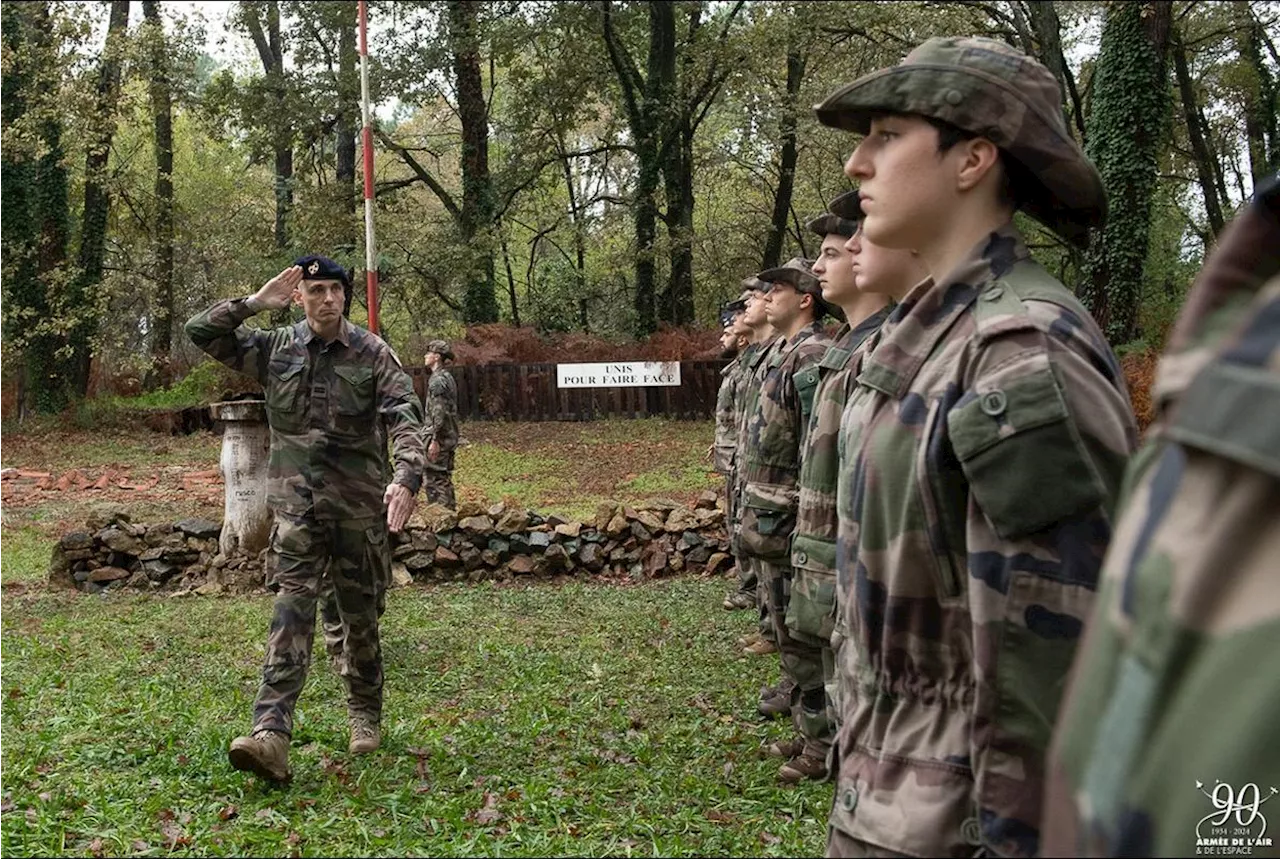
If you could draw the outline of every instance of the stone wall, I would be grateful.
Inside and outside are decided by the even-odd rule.
[[[481,580],[574,575],[652,578],[688,572],[714,574],[733,567],[717,493],[705,492],[693,507],[657,499],[633,506],[601,503],[592,522],[573,521],[499,504],[487,508],[462,503],[456,512],[432,504],[420,510],[401,534],[392,535],[393,577],[395,586],[417,581]],[[91,519],[84,530],[66,534],[53,549],[48,579],[53,584],[95,593],[110,589],[204,594],[253,591],[263,588],[265,554],[225,556],[219,552],[220,523],[201,519],[155,524],[134,523],[126,510],[117,510]]]

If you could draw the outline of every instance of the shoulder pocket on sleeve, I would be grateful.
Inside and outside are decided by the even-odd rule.
[[[1091,510],[1105,500],[1106,488],[1084,447],[1052,369],[1047,363],[1035,369],[1013,373],[992,383],[980,384],[972,396],[966,396],[947,416],[950,440],[968,481],[974,498],[1001,539],[1017,539],[1045,528],[1071,516]]]

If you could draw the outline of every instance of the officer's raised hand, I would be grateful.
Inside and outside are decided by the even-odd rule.
[[[260,309],[278,310],[289,306],[292,301],[294,292],[302,282],[302,268],[296,265],[285,269],[262,286],[251,300],[251,306]]]

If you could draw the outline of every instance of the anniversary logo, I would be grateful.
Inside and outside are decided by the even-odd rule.
[[[1198,779],[1195,787],[1211,801],[1214,810],[1200,819],[1196,826],[1196,855],[1226,855],[1249,856],[1273,846],[1273,838],[1267,834],[1267,821],[1260,808],[1279,792],[1273,785],[1266,794],[1256,783],[1245,784],[1238,791],[1228,783],[1216,781],[1211,791]]]

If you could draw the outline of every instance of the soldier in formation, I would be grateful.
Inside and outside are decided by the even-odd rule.
[[[707,454],[717,472],[725,477],[725,515],[728,522],[734,521],[736,512],[736,496],[733,490],[733,479],[737,437],[737,405],[735,401],[744,350],[748,349],[750,330],[740,321],[747,302],[740,298],[726,304],[721,311],[721,357],[729,361],[721,372],[721,383],[718,390],[715,418],[715,436]],[[738,587],[724,598],[724,607],[727,611],[755,608],[755,579],[749,577],[735,564]]]
[[[1138,436],[1119,364],[1095,322],[1072,293],[1032,259],[1011,217],[1019,208],[1071,242],[1082,244],[1107,211],[1100,177],[1064,126],[1058,82],[1045,67],[1001,42],[977,38],[929,39],[894,67],[874,72],[836,91],[815,109],[822,123],[864,135],[845,167],[859,186],[863,238],[881,247],[916,252],[930,277],[891,294],[897,306],[859,354],[839,433],[836,660],[842,714],[832,763],[838,774],[827,839],[829,855],[1034,855],[1038,852],[1045,757],[1066,674],[1089,612],[1126,462]]]
[[[263,386],[270,426],[268,500],[275,517],[268,552],[268,586],[276,592],[261,685],[254,705],[252,732],[232,741],[228,755],[233,766],[279,783],[290,779],[288,756],[295,706],[310,667],[319,589],[328,569],[343,627],[342,671],[347,691],[351,754],[369,753],[379,747],[384,675],[377,619],[390,572],[389,532],[399,532],[413,510],[423,468],[421,407],[408,375],[385,341],[344,319],[343,306],[351,285],[346,271],[326,257],[309,256],[281,272],[250,297],[220,302],[186,322],[186,333],[196,345],[229,367],[256,378]],[[292,326],[271,330],[246,327],[244,322],[261,311],[285,308],[293,301],[302,306],[306,318]],[[390,439],[394,469],[386,457]]]
[[[446,341],[437,339],[429,342],[424,362],[430,372],[425,412],[424,443],[426,454],[426,468],[424,478],[424,488],[428,502],[456,509],[456,500],[452,478],[455,453],[459,437],[457,411],[457,388],[455,380],[447,368],[454,358],[453,353]]]

